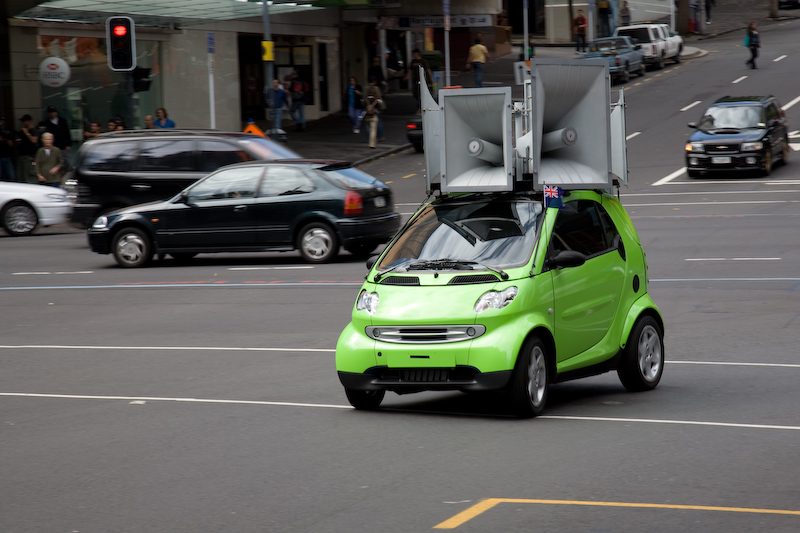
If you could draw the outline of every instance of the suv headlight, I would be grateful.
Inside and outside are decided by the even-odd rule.
[[[685,150],[689,152],[705,152],[704,144],[702,143],[687,143],[685,147]]]
[[[92,225],[92,228],[99,229],[103,229],[107,227],[108,220],[106,216],[99,216]]]
[[[377,293],[371,292],[367,292],[366,290],[362,290],[356,302],[356,310],[359,311],[364,310],[371,315],[376,313],[379,302],[379,297]]]
[[[742,152],[749,151],[759,151],[763,149],[763,143],[759,141],[760,142],[748,142],[742,143],[740,149]]]
[[[474,307],[474,311],[478,314],[490,308],[501,309],[511,303],[518,293],[518,288],[513,286],[501,291],[489,291],[485,293],[479,298]]]

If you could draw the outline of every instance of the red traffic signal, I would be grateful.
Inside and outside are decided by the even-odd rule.
[[[109,17],[106,22],[106,39],[108,63],[110,69],[116,71],[133,71],[136,67],[135,26],[133,20],[129,17],[125,16]]]

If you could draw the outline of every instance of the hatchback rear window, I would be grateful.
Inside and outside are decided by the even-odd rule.
[[[354,168],[346,168],[337,170],[317,170],[324,176],[339,185],[345,188],[357,188],[374,187],[379,182],[372,176]]]

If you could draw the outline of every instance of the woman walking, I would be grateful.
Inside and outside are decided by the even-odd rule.
[[[760,47],[760,42],[759,33],[757,30],[757,22],[753,21],[749,24],[745,41],[745,46],[749,48],[752,57],[745,63],[752,69],[757,69],[756,63],[755,61],[759,54],[758,50]]]

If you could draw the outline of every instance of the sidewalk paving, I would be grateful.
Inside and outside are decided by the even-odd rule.
[[[409,118],[419,113],[410,91],[402,90],[383,95],[387,108],[383,115],[385,141],[379,143],[376,149],[369,148],[365,128],[361,127],[361,134],[354,134],[346,112],[338,113],[307,123],[305,132],[295,132],[289,126],[287,146],[304,157],[318,159],[332,159],[350,161],[357,166],[388,155],[412,148],[406,138],[406,125]],[[739,31],[743,38],[748,23],[755,19],[762,30],[770,25],[787,20],[800,18],[800,10],[779,10],[779,19],[769,19],[767,6],[753,6],[753,0],[716,0],[716,6],[712,10],[712,23],[702,25],[700,34],[684,36],[684,48],[680,58],[691,59],[708,54],[701,47],[704,40]],[[518,60],[520,47],[516,46],[511,54],[498,58],[485,67],[484,82],[486,87],[510,85],[515,98],[521,98],[521,88],[514,84],[513,63]],[[540,42],[535,42],[535,58],[576,58],[572,44],[553,46]],[[451,70],[451,84],[472,87],[472,73]]]

